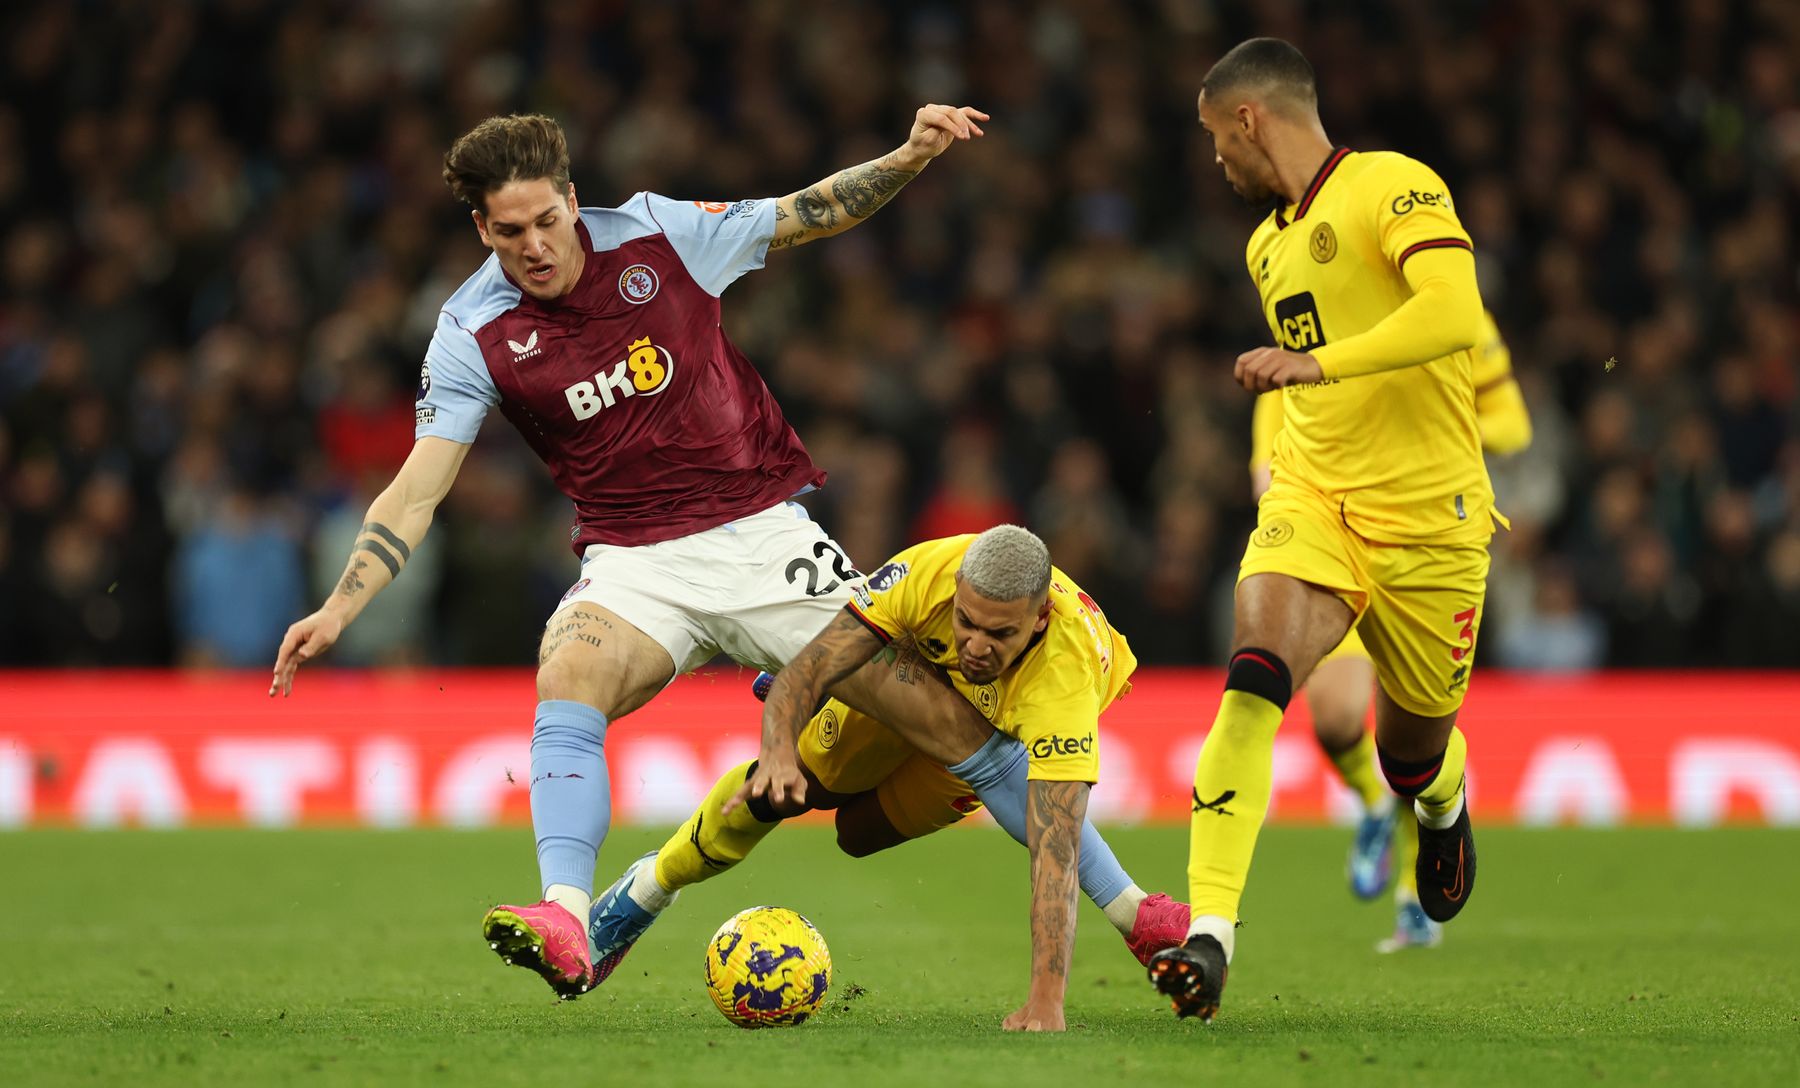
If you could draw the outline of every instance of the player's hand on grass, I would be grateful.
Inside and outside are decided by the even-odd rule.
[[[765,746],[759,756],[755,771],[722,807],[722,812],[728,814],[755,796],[765,797],[773,806],[785,807],[789,801],[804,806],[806,793],[806,779],[798,764],[795,753],[792,749],[771,751]]]
[[[324,652],[339,638],[344,628],[344,620],[335,614],[322,609],[290,625],[286,632],[279,649],[269,696],[290,694],[295,674],[300,665]]]
[[[1322,381],[1323,374],[1320,364],[1309,354],[1291,352],[1282,349],[1265,347],[1243,353],[1237,359],[1234,370],[1234,377],[1245,389],[1258,394],[1294,385]]]
[[[1002,1024],[1003,1030],[1033,1032],[1061,1032],[1066,1030],[1064,1011],[1061,1002],[1041,1001],[1033,999],[1006,1017]]]
[[[972,107],[953,107],[944,105],[930,104],[919,109],[908,140],[907,151],[927,160],[942,154],[955,140],[964,140],[985,135],[976,121],[989,121],[989,115]]]

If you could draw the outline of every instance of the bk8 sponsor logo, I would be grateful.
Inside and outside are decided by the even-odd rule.
[[[626,398],[653,395],[665,389],[672,379],[675,363],[667,349],[653,344],[647,336],[630,342],[627,357],[617,362],[610,370],[595,373],[593,381],[579,381],[565,389],[565,396],[577,420],[586,420]]]

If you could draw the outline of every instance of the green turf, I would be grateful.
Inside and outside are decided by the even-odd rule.
[[[1800,1084],[1800,836],[1778,831],[1484,832],[1479,892],[1440,950],[1381,957],[1371,950],[1390,922],[1387,905],[1357,905],[1341,884],[1342,831],[1276,828],[1265,832],[1222,1017],[1211,1027],[1175,1022],[1099,914],[1084,907],[1063,1038],[1002,1036],[998,1022],[1024,995],[1027,961],[1025,854],[992,829],[960,829],[860,863],[837,855],[825,827],[786,828],[740,871],[688,892],[599,993],[559,1006],[536,976],[501,967],[478,937],[478,917],[490,901],[531,891],[535,871],[527,832],[0,833],[6,924],[0,948],[0,1081],[10,1084],[426,1084],[983,1085],[1152,1083],[1540,1085],[1568,1083]],[[719,921],[759,901],[793,906],[817,922],[833,949],[837,971],[828,1011],[797,1030],[742,1032],[716,1014],[700,986],[702,948]],[[1174,887],[1186,860],[1181,829],[1115,831],[1119,854],[1145,887]],[[655,840],[645,832],[619,832],[603,853],[603,881]]]

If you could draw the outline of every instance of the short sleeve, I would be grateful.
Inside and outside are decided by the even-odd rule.
[[[999,725],[1025,745],[1028,759],[1029,780],[1098,782],[1099,754],[1098,720],[1101,708],[1092,677],[1067,661],[1059,665],[1053,664],[1024,691],[1020,700],[1008,710],[1007,720]]]
[[[1453,248],[1472,251],[1470,238],[1457,216],[1448,188],[1439,176],[1427,166],[1404,156],[1392,156],[1391,165],[1385,164],[1376,172],[1381,189],[1376,210],[1376,231],[1383,254],[1396,269],[1404,272],[1406,262],[1417,253],[1433,249]]]
[[[746,272],[762,268],[774,231],[776,200],[772,198],[727,202],[683,201],[648,193],[643,195],[651,215],[678,254],[690,276],[707,292],[718,297],[729,285]]]
[[[901,637],[919,623],[922,586],[929,581],[929,575],[915,575],[917,547],[904,551],[870,574],[860,583],[852,587],[852,595],[847,607],[867,628],[885,643]]]
[[[472,333],[461,326],[449,312],[440,312],[437,327],[425,354],[416,395],[415,438],[438,437],[465,444],[473,442],[490,407],[499,403],[499,394]]]

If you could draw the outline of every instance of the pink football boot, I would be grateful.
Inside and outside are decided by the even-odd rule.
[[[482,929],[491,947],[509,965],[528,967],[542,976],[562,999],[572,999],[586,993],[595,983],[587,934],[581,923],[563,906],[548,900],[528,906],[495,906],[484,916]]]
[[[1158,893],[1147,897],[1140,903],[1131,933],[1126,939],[1129,949],[1142,965],[1148,966],[1153,956],[1160,951],[1182,945],[1186,938],[1191,921],[1191,911],[1188,904],[1173,900],[1166,894]]]

